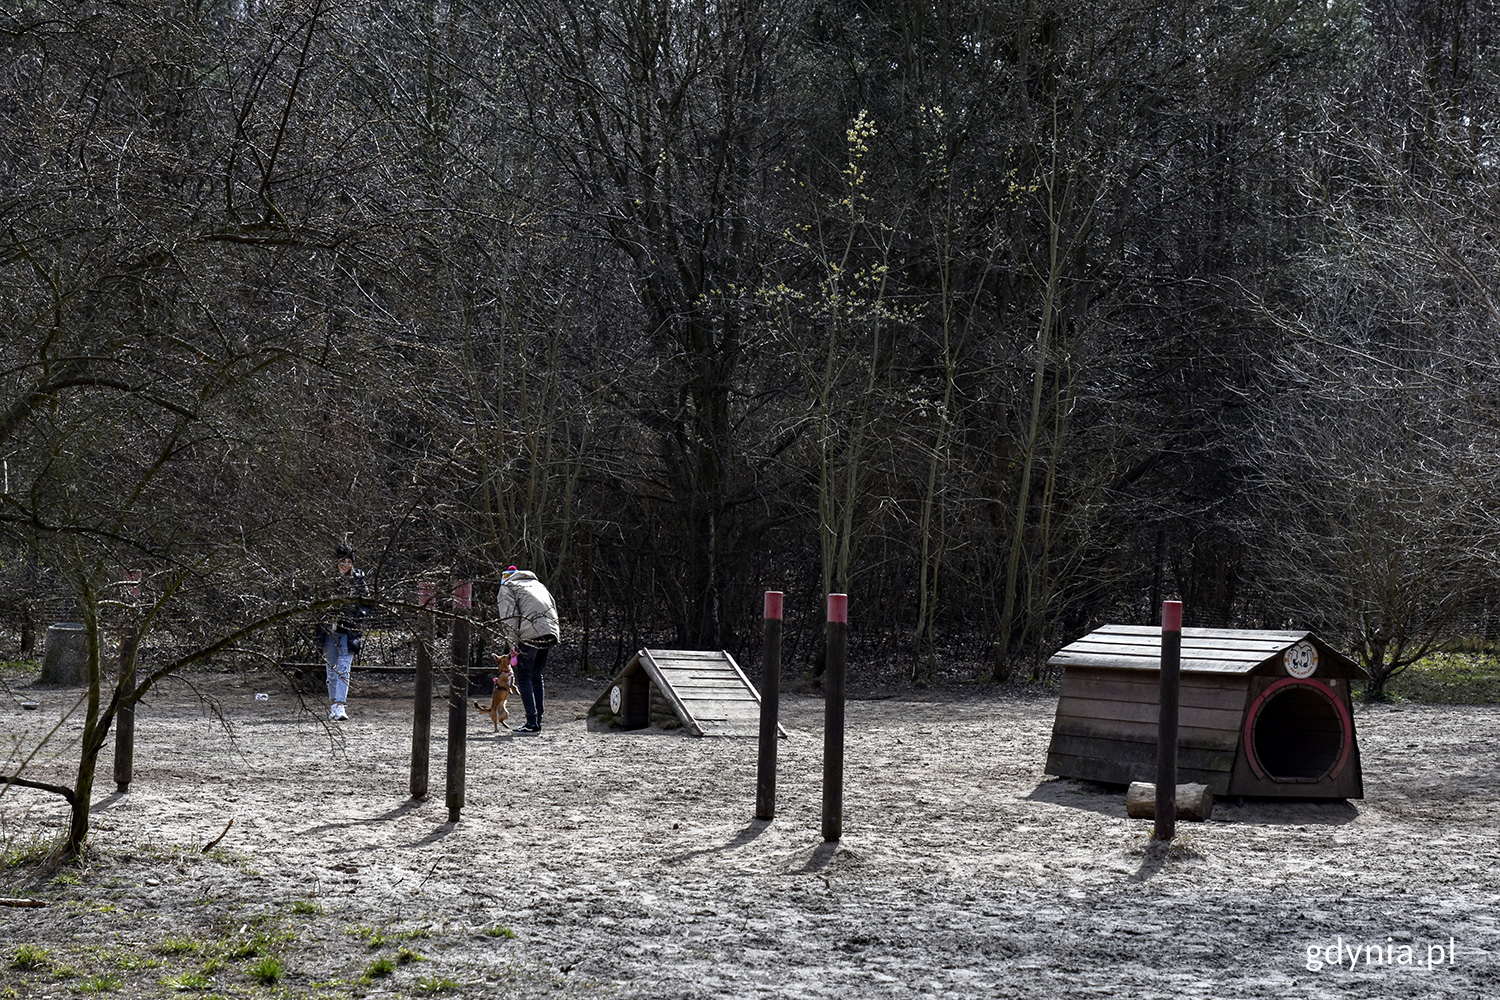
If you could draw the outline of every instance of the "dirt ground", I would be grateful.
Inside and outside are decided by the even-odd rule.
[[[820,840],[823,702],[807,694],[784,699],[777,819],[754,821],[755,741],[696,739],[679,732],[589,733],[581,716],[602,688],[553,690],[546,732],[534,738],[491,735],[487,719],[470,714],[467,797],[460,822],[450,825],[443,797],[445,710],[435,711],[431,797],[408,799],[412,701],[398,683],[358,682],[347,722],[334,729],[265,677],[199,674],[192,681],[220,705],[229,730],[181,683],[156,691],[139,713],[135,777],[127,795],[114,794],[105,751],[89,859],[81,871],[44,869],[25,858],[62,823],[60,800],[15,787],[0,799],[0,842],[11,864],[0,872],[0,896],[46,899],[45,909],[0,908],[0,996],[69,997],[96,990],[123,996],[227,996],[898,997],[1500,997],[1500,874],[1494,861],[1500,827],[1500,706],[1362,708],[1357,715],[1367,798],[1357,803],[1221,803],[1211,823],[1184,825],[1179,847],[1166,855],[1146,844],[1149,823],[1125,818],[1122,792],[1042,774],[1055,698],[977,692],[849,701],[844,838],[834,849]],[[0,703],[0,757],[33,744],[72,699],[68,691],[18,688],[40,711]],[[67,746],[54,740],[27,773],[68,782]],[[256,985],[250,970],[271,955],[281,966],[274,985]],[[15,967],[27,945],[50,949],[29,968]],[[1370,964],[1372,943],[1392,964]]]

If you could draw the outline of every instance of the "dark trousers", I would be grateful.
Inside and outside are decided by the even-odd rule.
[[[544,706],[544,685],[542,672],[551,646],[539,646],[523,641],[518,646],[519,655],[515,673],[515,683],[523,704],[527,725],[540,727]]]

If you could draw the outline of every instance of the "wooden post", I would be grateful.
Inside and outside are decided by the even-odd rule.
[[[845,680],[847,660],[847,594],[830,594],[828,598],[826,635],[824,775],[822,832],[825,843],[841,840],[843,828],[843,799]]]
[[[1156,776],[1155,811],[1153,839],[1169,842],[1175,835],[1179,706],[1182,605],[1180,601],[1164,601],[1162,607],[1162,638],[1160,664],[1158,744]]]
[[[431,582],[420,582],[418,586],[418,604],[420,609],[416,632],[416,669],[412,748],[409,789],[412,798],[424,799],[428,796],[431,741],[432,673],[431,644],[434,633],[433,610],[436,606],[436,586]]]
[[[451,647],[452,663],[449,702],[446,790],[446,802],[450,822],[458,823],[464,802],[466,771],[466,752],[468,665],[470,642],[470,628],[466,618],[458,617],[454,622]],[[472,606],[472,583],[462,581],[454,586],[453,607],[456,615],[466,613]]]
[[[119,706],[115,721],[116,734],[113,769],[113,777],[119,793],[126,793],[133,776],[134,720],[135,706],[127,700],[134,694],[136,687],[135,660],[138,636],[135,626],[131,624],[121,628],[119,651]]]
[[[138,629],[133,621],[121,628],[118,655],[119,678],[118,693],[119,698],[115,724],[116,734],[113,775],[119,793],[126,793],[133,777],[134,723],[135,705],[130,700],[136,689],[135,661],[139,638]],[[144,572],[138,568],[125,571],[125,597],[134,605],[140,597]]]
[[[759,752],[757,777],[756,818],[762,820],[774,819],[779,717],[779,682],[780,678],[783,598],[782,592],[766,592],[764,596],[763,654],[763,674],[759,726]]]

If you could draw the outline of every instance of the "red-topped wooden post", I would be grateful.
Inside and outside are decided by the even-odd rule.
[[[1156,777],[1154,839],[1170,842],[1175,834],[1180,681],[1180,662],[1182,615],[1181,601],[1164,601],[1162,607],[1162,633],[1160,667],[1158,744]]]
[[[144,573],[139,568],[125,571],[124,585],[127,602],[132,605],[131,619],[121,628],[118,655],[119,674],[115,748],[113,775],[119,793],[127,792],[133,777],[133,763],[135,706],[132,700],[136,689],[136,651],[139,639],[139,631],[134,618],[134,607],[141,596]]]
[[[843,798],[845,683],[847,660],[847,594],[829,594],[827,601],[827,621],[826,632],[824,776],[822,832],[825,843],[841,840],[843,826]]]
[[[432,687],[431,643],[434,630],[433,612],[436,608],[436,584],[430,581],[422,581],[418,583],[417,602],[420,609],[416,626],[416,669],[411,766],[409,790],[412,798],[423,799],[428,795],[430,762]]]
[[[762,820],[774,819],[779,715],[779,690],[783,609],[783,594],[779,592],[766,592],[764,597],[763,656],[763,674],[759,726],[759,751],[757,781],[756,818]]]
[[[453,608],[455,615],[451,647],[452,667],[449,703],[446,792],[446,803],[449,814],[449,822],[457,822],[464,804],[465,790],[468,673],[470,642],[470,629],[466,615],[472,606],[472,583],[460,582],[454,585]]]

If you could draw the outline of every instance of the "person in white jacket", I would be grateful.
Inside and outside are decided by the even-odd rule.
[[[516,688],[520,693],[526,716],[526,723],[513,732],[523,735],[534,735],[541,731],[544,706],[544,688],[542,673],[549,650],[560,638],[559,620],[555,600],[533,572],[510,567],[504,572],[497,599],[500,629],[505,640],[519,654],[514,672]]]

